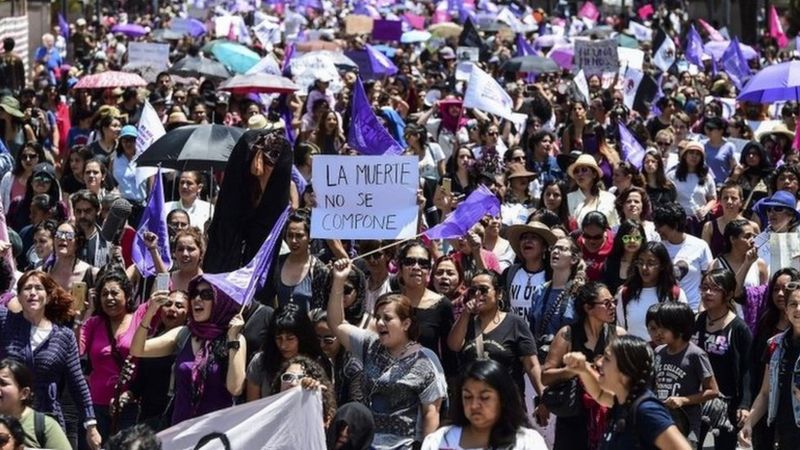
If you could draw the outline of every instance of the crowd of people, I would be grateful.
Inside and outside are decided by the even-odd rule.
[[[706,44],[718,42],[725,30],[691,20],[683,2],[634,3],[620,13],[563,1],[551,12],[520,3],[452,5],[448,2],[326,2],[231,4],[214,10],[205,3],[125,2],[125,13],[105,8],[71,22],[59,15],[26,70],[11,38],[4,38],[0,67],[0,449],[160,448],[154,433],[193,418],[296,388],[320,390],[328,449],[702,449],[794,449],[800,441],[800,270],[777,266],[781,253],[796,250],[800,211],[800,152],[796,140],[798,101],[763,104],[734,101],[742,85],[709,50],[696,65],[689,57],[689,33],[699,29]],[[312,159],[317,155],[359,155],[351,136],[354,97],[362,84],[375,116],[404,154],[419,159],[418,240],[319,239],[310,232],[316,202]],[[147,85],[84,89],[78,85],[85,77],[114,70],[131,71],[126,50],[135,42],[169,44],[169,63],[206,54],[216,34],[257,54],[269,74],[300,80],[291,63],[309,50],[380,51],[396,71],[369,76],[349,64],[321,71],[295,92],[270,95],[219,90],[224,77],[169,69],[150,74]],[[169,135],[187,126],[213,124],[241,130],[224,169],[185,170],[139,178],[143,118],[151,107]],[[626,97],[627,73],[577,75],[571,64],[542,72],[510,69],[509,60],[529,50],[542,56],[579,39],[602,40],[610,38],[644,51],[643,73],[658,83],[643,105]],[[236,297],[213,276],[245,267],[274,232],[279,238],[264,285],[250,302]],[[487,73],[506,90],[520,123],[466,104],[465,62]],[[423,233],[452,216],[467,197],[489,191],[501,206],[451,239],[427,239]],[[400,21],[428,37],[380,43],[367,32],[347,34],[344,20],[355,14]],[[793,57],[771,33],[765,31],[749,61],[751,73]],[[167,231],[161,235],[146,226],[155,190],[162,188]],[[630,30],[664,32],[676,49],[667,68],[654,39]],[[111,234],[119,198],[131,205],[127,223]],[[455,54],[464,47],[477,48],[479,60],[468,62]],[[622,130],[628,130],[643,154],[634,159]],[[202,32],[175,31],[189,22]],[[141,268],[142,252],[152,263],[151,271]],[[271,19],[273,33],[255,32]]]

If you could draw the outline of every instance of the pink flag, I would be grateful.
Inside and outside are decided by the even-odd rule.
[[[406,12],[403,17],[410,26],[415,29],[420,30],[424,30],[425,26],[425,17],[407,12]]]
[[[796,128],[795,137],[792,144],[792,148],[796,151],[800,151],[800,120],[796,120]]]
[[[784,48],[788,43],[788,39],[784,32],[779,16],[776,9],[774,5],[771,5],[769,15],[769,30],[770,36],[774,38],[777,42],[780,48]]]
[[[648,20],[648,18],[654,14],[654,9],[652,5],[653,4],[647,4],[638,9],[637,13],[641,20]]]
[[[590,1],[586,1],[582,6],[578,12],[578,17],[586,18],[591,20],[597,22],[600,16],[600,13],[596,6]]]
[[[698,19],[698,21],[708,34],[710,39],[716,41],[723,41],[727,40],[721,35],[721,33],[703,19]]]

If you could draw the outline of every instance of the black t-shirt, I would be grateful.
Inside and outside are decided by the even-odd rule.
[[[604,450],[635,449],[639,448],[644,450],[657,449],[655,442],[659,435],[673,425],[673,421],[667,408],[648,390],[645,395],[649,396],[641,401],[636,409],[635,420],[629,412],[629,408],[625,408],[621,405],[616,405],[612,408],[607,430],[599,447]]]
[[[262,304],[258,304],[254,307],[257,308],[246,317],[243,333],[246,340],[247,354],[246,360],[248,363],[257,352],[261,350],[263,345],[267,338],[269,329],[269,324],[274,312],[273,308]]]
[[[418,342],[425,347],[433,351],[439,358],[447,375],[454,375],[457,363],[456,355],[447,347],[447,338],[452,328],[454,321],[454,317],[451,300],[443,296],[433,307],[424,309],[416,308],[416,317],[419,328],[419,335]]]
[[[736,317],[722,329],[711,333],[706,331],[706,312],[702,312],[697,319],[693,341],[708,354],[719,389],[720,393],[733,399],[728,413],[733,414],[737,408],[744,408],[749,409],[750,403],[749,374],[750,352],[752,341],[752,335],[745,322],[741,318]]]
[[[497,327],[491,331],[483,334],[484,350],[488,355],[488,357],[506,367],[520,390],[521,395],[524,391],[524,368],[520,358],[537,354],[536,343],[525,320],[518,316],[508,312],[505,317]],[[475,339],[475,327],[470,323],[465,339],[465,344],[458,356],[461,369],[477,358]]]

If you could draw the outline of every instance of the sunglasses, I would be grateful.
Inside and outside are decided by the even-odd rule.
[[[38,160],[38,155],[36,154],[23,154],[19,156],[23,161]]]
[[[524,156],[517,156],[510,159],[513,161],[518,162],[522,162],[526,160],[526,157]]]
[[[777,213],[788,212],[789,208],[781,206],[771,206],[766,208],[766,212],[769,213]]]
[[[204,301],[213,301],[215,295],[213,290],[211,289],[205,289],[197,292],[195,296],[192,298],[199,298]]]
[[[290,373],[286,372],[288,373],[283,373],[280,378],[282,383],[296,383],[300,381],[305,375],[306,374],[300,374]]]
[[[638,243],[642,241],[642,236],[638,235],[626,235],[622,237],[622,242],[625,244],[634,243]]]
[[[326,345],[330,345],[336,342],[337,338],[334,336],[318,336],[319,342]]]
[[[784,287],[784,290],[788,291],[792,291],[800,289],[800,281],[792,281],[787,283]]]
[[[56,231],[54,235],[55,238],[61,240],[70,241],[75,239],[75,234],[74,232],[64,231]]]
[[[417,264],[421,269],[430,269],[432,263],[428,259],[424,258],[405,257],[401,261],[401,265],[404,267],[412,267]]]
[[[355,290],[356,289],[352,286],[346,285],[344,287],[344,293],[345,295],[349,295],[353,293]]]
[[[604,232],[603,234],[595,235],[591,235],[584,233],[583,234],[584,240],[593,240],[591,241],[602,240],[604,237]]]
[[[666,147],[671,146],[671,142],[657,142],[657,145],[660,147]]]
[[[475,287],[470,287],[467,292],[468,296],[468,298],[472,298],[474,297],[479,293],[482,295],[487,295],[491,288],[487,286],[473,286]]]
[[[579,166],[574,169],[574,173],[580,174],[581,173],[586,173],[591,172],[594,170],[589,167],[585,166]]]

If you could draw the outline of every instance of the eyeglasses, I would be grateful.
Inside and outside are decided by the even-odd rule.
[[[793,281],[786,283],[784,286],[784,290],[787,291],[792,291],[800,289],[800,281]]]
[[[571,248],[567,246],[553,246],[551,250],[551,252],[553,251],[557,251],[561,253],[566,253],[571,251]]]
[[[198,298],[204,301],[213,301],[214,299],[215,294],[213,290],[214,289],[205,289],[197,292],[194,298]]]
[[[318,339],[322,344],[329,345],[333,344],[337,340],[336,336],[318,336]]]
[[[56,231],[54,235],[56,239],[58,239],[66,241],[70,241],[75,239],[75,234],[74,232],[66,231]]]
[[[605,301],[599,302],[594,302],[591,304],[598,306],[603,306],[607,309],[609,310],[614,309],[616,308],[617,302],[616,300],[609,300]]]
[[[304,374],[298,374],[286,372],[282,374],[280,378],[282,383],[289,383],[293,384],[298,382],[306,375]]]
[[[642,241],[642,236],[640,235],[626,235],[622,237],[622,242],[625,244],[634,243],[638,243]]]
[[[657,142],[657,145],[660,147],[668,147],[672,145],[671,142]]]
[[[479,293],[482,295],[487,295],[491,289],[489,286],[474,286],[469,288],[467,292],[468,298],[471,298],[477,296],[475,295]]]
[[[590,240],[594,241],[603,239],[605,235],[606,234],[602,233],[598,235],[591,235],[584,233],[582,235],[584,238],[584,240]]]
[[[29,153],[27,154],[24,153],[20,155],[20,159],[24,161],[37,160],[38,160],[38,155]]]
[[[642,268],[656,268],[660,266],[660,262],[650,261],[645,261],[638,260],[634,263],[639,267]]]
[[[421,269],[430,269],[431,265],[430,261],[425,258],[406,257],[401,260],[401,265],[404,267],[412,267],[417,264]]]
[[[344,293],[345,295],[349,295],[353,293],[355,290],[354,286],[346,285],[344,287]]]

